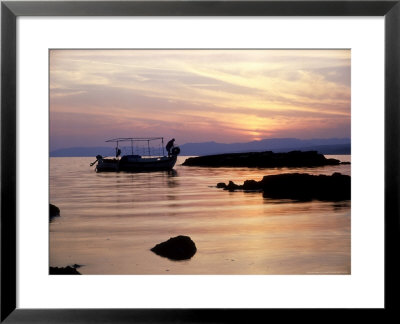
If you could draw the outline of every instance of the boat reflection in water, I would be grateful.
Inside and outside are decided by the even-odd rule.
[[[96,161],[90,164],[92,166],[97,163],[96,168],[96,172],[117,172],[121,171],[136,172],[167,171],[172,170],[177,160],[180,150],[179,146],[173,146],[173,139],[167,144],[168,150],[168,156],[165,155],[164,145],[164,141],[163,137],[154,137],[150,138],[118,138],[105,141],[115,143],[116,143],[116,158],[105,158],[100,155],[96,155]],[[161,141],[162,155],[156,156],[152,155],[151,152],[154,147],[149,146],[151,141]],[[143,155],[134,154],[134,147],[138,142],[147,144],[147,155],[143,156]],[[120,144],[125,142],[130,142],[131,154],[127,155],[124,155],[120,158],[121,151],[119,147]]]

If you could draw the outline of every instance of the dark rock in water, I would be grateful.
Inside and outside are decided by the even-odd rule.
[[[51,274],[49,275],[80,275],[80,274],[75,268],[68,266],[66,267],[59,267],[61,268],[55,267],[50,267],[49,273]]]
[[[244,190],[249,191],[259,190],[263,188],[262,187],[258,181],[252,180],[245,180],[244,184],[243,185]]]
[[[264,152],[234,153],[194,157],[186,159],[183,165],[188,166],[224,167],[253,167],[264,168],[287,167],[313,167],[329,165],[339,165],[341,161],[334,159],[327,159],[324,155],[320,154],[316,151],[294,151],[286,153],[274,153],[271,151],[266,151]]]
[[[240,190],[243,189],[243,185],[236,185],[234,182],[230,181],[229,182],[227,186],[226,183],[224,187],[220,187],[223,188],[225,190],[234,191],[238,189]]]
[[[57,206],[50,204],[49,205],[49,212],[50,220],[55,217],[60,216],[60,210]]]
[[[174,260],[184,260],[189,259],[196,253],[197,249],[195,244],[190,237],[181,235],[170,239],[169,240],[156,245],[150,250],[158,255]]]
[[[351,177],[339,173],[335,173],[330,176],[324,175],[313,175],[296,173],[294,174],[288,174],[265,176],[262,181],[263,191],[263,197],[280,198],[285,198],[301,200],[309,200],[314,199],[331,201],[348,200],[351,198]]]
[[[235,184],[231,181],[230,180],[228,184],[225,188],[225,190],[234,191],[236,188],[237,190],[237,185]]]
[[[294,173],[282,174],[265,176],[261,181],[246,180],[243,185],[236,185],[231,180],[225,189],[230,191],[239,190],[251,191],[258,190],[263,190],[263,197],[282,199],[307,200],[315,199],[329,201],[349,200],[351,197],[351,177],[338,173],[334,173],[330,176],[324,175],[315,175]]]
[[[217,188],[226,188],[226,184],[224,183],[218,183],[217,186]]]

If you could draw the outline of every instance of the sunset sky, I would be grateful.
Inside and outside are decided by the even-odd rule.
[[[104,140],[119,137],[147,137],[162,136],[168,139],[174,137],[177,144],[192,142],[214,141],[223,143],[244,142],[269,138],[292,137],[303,139],[339,137],[350,137],[350,63],[350,50],[50,50],[50,150],[78,146],[104,146]]]

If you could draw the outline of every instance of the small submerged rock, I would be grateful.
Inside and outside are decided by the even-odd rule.
[[[151,251],[160,256],[165,257],[169,259],[178,261],[179,260],[183,260],[190,259],[197,251],[196,245],[191,239],[190,237],[181,235],[176,237],[171,238],[167,241],[158,244],[151,249]]]
[[[50,267],[49,270],[49,274],[52,275],[82,275],[73,267],[68,266],[66,267]]]
[[[49,219],[51,220],[55,217],[61,216],[60,215],[60,209],[56,206],[52,204],[49,204]]]

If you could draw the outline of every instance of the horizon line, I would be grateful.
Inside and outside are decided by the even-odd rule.
[[[203,144],[212,143],[225,145],[242,144],[260,142],[267,140],[298,140],[302,141],[315,140],[331,140],[335,139],[340,140],[350,140],[351,143],[351,138],[349,137],[341,137],[313,138],[308,138],[304,139],[293,137],[275,137],[273,138],[266,138],[258,140],[249,141],[243,142],[236,142],[226,143],[213,141],[193,142],[188,142],[178,145],[197,144]],[[57,148],[52,150],[49,149],[49,153],[59,150],[67,149],[88,148],[102,147],[106,147],[108,146],[98,145],[92,145],[90,146],[73,146]],[[104,143],[109,143],[106,141],[104,141]]]

